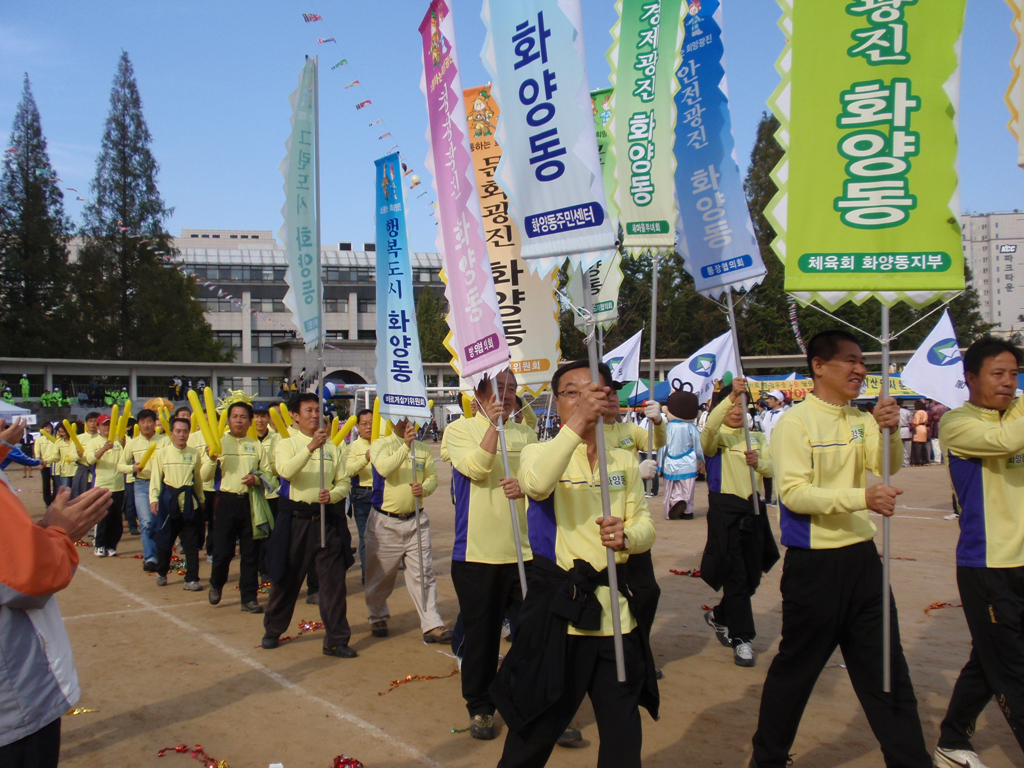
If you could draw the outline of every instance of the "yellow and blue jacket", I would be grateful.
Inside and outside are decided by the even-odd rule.
[[[371,446],[371,461],[373,472],[373,492],[371,502],[375,508],[394,514],[407,514],[415,511],[415,502],[410,485],[414,480],[410,449],[403,438],[393,434],[379,439]],[[415,479],[424,487],[421,501],[437,490],[438,478],[434,460],[429,448],[422,442],[413,440],[416,453],[416,470]]]
[[[709,492],[730,494],[743,498],[749,498],[751,494],[749,469],[745,458],[746,438],[742,427],[736,428],[725,426],[724,421],[733,404],[730,398],[726,398],[711,411],[701,435],[701,442],[706,469],[706,476]],[[750,432],[751,449],[758,451],[759,456],[756,471],[758,492],[764,497],[763,477],[772,477],[773,468],[769,444],[762,433]]]

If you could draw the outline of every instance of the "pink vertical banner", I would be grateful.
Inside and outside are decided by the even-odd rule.
[[[445,0],[432,0],[419,29],[423,40],[424,79],[422,84],[428,107],[430,151],[426,162],[433,176],[437,194],[439,221],[438,246],[442,255],[447,284],[445,295],[449,304],[449,324],[452,335],[450,345],[458,361],[453,361],[463,378],[474,380],[484,373],[496,373],[507,366],[510,356],[505,338],[482,226],[482,219],[468,139],[468,129],[451,10]]]

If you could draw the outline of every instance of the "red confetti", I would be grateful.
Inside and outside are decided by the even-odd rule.
[[[913,561],[917,560],[916,558],[908,557],[899,557],[890,555],[890,560]],[[882,558],[883,554],[879,553],[879,557]]]
[[[449,678],[459,673],[458,667],[447,675],[434,676],[432,675],[425,676],[417,675],[408,675],[403,679],[391,681],[389,689],[378,693],[378,696],[386,695],[398,687],[404,684],[415,681],[425,681]]]
[[[331,768],[364,768],[363,764],[358,760],[354,758],[341,755],[339,755],[334,758]]]
[[[697,578],[701,578],[701,573],[699,569],[683,570],[669,569],[669,572],[675,575],[686,576]]]
[[[135,559],[143,559],[143,555],[141,554],[137,554],[132,557]]]
[[[325,628],[323,622],[300,620],[298,624],[299,631],[295,637],[289,636],[283,636],[278,639],[279,645],[293,640],[302,635],[307,633],[319,631]],[[253,647],[262,649],[262,645]]]
[[[931,611],[944,608],[949,607],[957,608],[962,607],[962,604],[955,604],[944,602],[938,601],[933,603],[924,609],[924,613],[929,616],[931,616]]]
[[[709,611],[713,610],[713,608],[707,605],[703,605],[702,603],[701,609],[705,611]]]
[[[83,540],[78,540],[73,544],[77,547],[87,547],[92,546],[91,544]]]
[[[201,744],[197,744],[195,747],[190,749],[187,744],[180,744],[175,747],[168,747],[160,749],[157,754],[158,757],[163,757],[167,752],[188,753],[194,759],[203,763],[205,768],[229,768],[229,764],[224,760],[219,761],[213,758],[206,753]]]

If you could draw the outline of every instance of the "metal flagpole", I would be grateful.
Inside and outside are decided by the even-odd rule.
[[[521,541],[521,536],[516,503],[514,499],[509,498],[508,500],[512,523],[522,597],[525,598],[527,591],[527,583]],[[503,463],[504,477],[508,478],[513,476],[510,467],[507,448],[503,417],[499,414],[497,427]],[[502,392],[501,402],[504,403],[504,392]]]
[[[318,56],[314,56],[313,96],[316,107],[314,111],[314,134],[316,209],[317,233],[317,256],[316,260],[318,273],[317,279],[318,327],[319,338],[318,351],[318,384],[320,391],[318,402],[319,415],[318,419],[319,429],[324,430],[324,408],[325,404],[324,373],[324,355],[325,333],[324,323],[322,271],[320,269],[320,177],[319,154],[319,97]],[[320,525],[321,547],[326,548],[326,505],[320,503]],[[325,490],[325,465],[324,446],[320,446],[320,491]]]
[[[618,682],[626,682],[625,672],[619,598],[618,583],[614,551],[610,548],[606,548],[607,558],[607,567],[613,628],[613,638]],[[611,517],[603,413],[598,419],[595,428],[601,487],[603,516],[606,520]],[[584,290],[584,307],[586,311],[587,342],[590,371],[592,382],[599,383],[597,344],[592,310],[593,304],[592,297],[589,290]],[[612,382],[606,382],[609,387]]]
[[[656,351],[657,320],[658,283],[659,253],[656,251],[652,253],[652,291],[651,318],[652,328],[650,338],[650,354],[648,400],[654,400]],[[652,459],[654,455],[654,421],[648,418],[648,459]]]
[[[883,669],[882,688],[885,693],[891,692],[891,639],[890,582],[890,516],[883,516],[883,553],[882,557],[883,575],[882,600],[882,620],[883,642],[882,661]],[[881,312],[881,330],[882,372],[880,401],[889,396],[890,337],[890,314],[889,307],[883,304]],[[890,484],[890,464],[891,452],[889,427],[882,430],[883,440],[883,468],[882,483],[887,486]]]
[[[743,371],[731,288],[727,288],[726,292],[728,313],[734,351],[735,363],[737,370],[737,376],[742,377]],[[741,396],[742,420],[747,452],[752,450],[751,438],[747,418],[747,396],[746,388]],[[751,497],[754,515],[759,515],[759,506],[758,502],[756,472],[754,467],[748,466],[750,476],[752,492]]]
[[[423,554],[423,545],[420,515],[420,497],[414,496],[416,527],[421,588],[421,606],[425,612],[427,608],[426,576],[425,572]],[[418,482],[415,439],[410,444],[411,448],[412,470],[414,483]],[[414,429],[413,422],[406,420],[406,430]]]
[[[603,359],[604,353],[604,331],[603,326],[597,324],[598,342],[598,353],[600,358]]]
[[[545,439],[549,439],[549,434],[552,422],[552,412],[553,391],[549,388],[547,408],[546,411],[546,416]]]

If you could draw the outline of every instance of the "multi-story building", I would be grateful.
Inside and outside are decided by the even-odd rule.
[[[996,325],[992,332],[1007,336],[1024,332],[1024,213],[1016,210],[1006,213],[966,214],[961,217],[964,258],[972,273],[972,284],[978,293],[981,314],[985,321]]]

